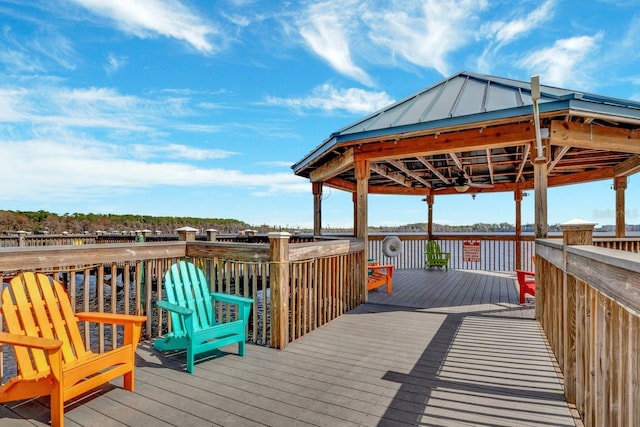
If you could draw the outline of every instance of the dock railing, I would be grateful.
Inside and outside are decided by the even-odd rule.
[[[529,235],[497,234],[456,234],[446,235],[442,234],[432,236],[432,240],[438,242],[442,252],[447,252],[451,254],[449,268],[454,269],[459,269],[493,271],[512,271],[516,269],[532,270],[532,258],[534,251],[534,237]],[[369,234],[369,258],[375,258],[380,264],[393,265],[397,269],[424,268],[425,264],[425,247],[428,240],[427,235],[410,234],[406,235],[400,234]],[[384,238],[389,235],[394,235],[400,239],[402,247],[397,256],[393,257],[386,256],[383,251],[383,244]],[[477,243],[476,249],[473,256],[465,251],[468,243]]]
[[[632,245],[620,245],[620,241],[614,244],[624,251],[599,246],[608,246],[603,242],[594,242],[592,236],[593,225],[567,225],[563,232],[563,239],[536,240],[536,315],[542,326],[564,377],[565,394],[568,402],[574,404],[586,426],[640,425],[640,352],[640,256]]]
[[[154,339],[171,329],[166,312],[156,307],[155,301],[162,298],[162,280],[170,265],[180,259],[188,258],[204,269],[210,281],[211,290],[251,297],[255,300],[249,325],[249,339],[256,344],[279,348],[332,320],[364,302],[366,294],[366,266],[363,241],[356,239],[333,239],[304,243],[289,243],[289,233],[270,233],[268,244],[205,242],[190,240],[167,242],[8,247],[0,248],[0,277],[4,283],[22,271],[33,271],[46,273],[65,285],[75,310],[148,315],[143,334],[146,339]],[[86,324],[83,330],[87,346],[98,353],[118,346],[119,331],[109,326]],[[0,384],[6,372],[3,367],[4,353],[0,345]],[[223,307],[217,314],[228,318],[236,314],[228,307]],[[0,331],[5,329],[0,317]]]

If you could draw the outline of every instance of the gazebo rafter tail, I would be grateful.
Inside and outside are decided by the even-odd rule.
[[[553,154],[553,160],[549,163],[548,168],[548,173],[549,173],[555,168],[558,163],[565,155],[571,148],[570,146],[561,146],[563,147],[558,147]]]
[[[353,148],[349,148],[343,153],[329,162],[322,165],[310,173],[310,179],[312,182],[325,181],[330,178],[336,176],[345,171],[354,167],[354,152]]]
[[[614,169],[615,176],[628,176],[638,172],[640,172],[640,155],[637,154],[632,157],[624,161],[617,165]]]

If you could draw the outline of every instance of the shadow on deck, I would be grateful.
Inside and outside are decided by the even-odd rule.
[[[297,426],[302,425],[353,426],[572,426],[576,424],[563,396],[562,386],[539,325],[533,318],[533,303],[519,306],[514,274],[492,272],[397,270],[394,279],[394,292],[370,291],[368,303],[296,341],[282,351],[248,345],[246,358],[237,357],[235,345],[228,348],[229,353],[217,352],[196,364],[195,376],[185,373],[183,354],[163,355],[154,352],[149,342],[140,345],[135,394],[121,390],[118,382],[67,408],[66,417],[67,426],[176,425],[182,426],[239,425]],[[48,418],[48,398],[0,407],[1,425],[46,425]]]

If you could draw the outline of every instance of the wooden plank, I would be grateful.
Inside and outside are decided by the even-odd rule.
[[[184,374],[184,353],[155,353],[150,342],[142,342],[137,352],[140,362],[136,371],[136,393],[124,393],[119,379],[111,383],[116,386],[73,404],[66,414],[67,425],[89,426],[94,421],[106,425],[291,425],[416,425],[575,426],[570,411],[562,400],[562,388],[543,336],[530,307],[524,309],[517,303],[514,274],[502,272],[405,270],[394,271],[394,294],[370,291],[371,304],[363,304],[279,350],[249,344],[245,358],[235,356],[235,346],[200,358],[194,375]],[[332,280],[325,270],[348,268],[335,261],[333,265],[319,263],[296,274],[298,279],[320,269],[328,282]],[[18,425],[29,426],[36,417],[32,410]],[[325,299],[335,295],[329,285],[319,291]]]
[[[608,151],[616,151],[626,153],[640,153],[640,134],[632,130],[598,125],[552,120],[550,130],[550,141],[552,145],[569,145],[575,147]]]
[[[82,265],[101,264],[105,262],[122,262],[140,259],[148,259],[172,257],[184,257],[186,253],[186,242],[159,242],[157,243],[141,243],[134,246],[130,244],[103,244],[70,246],[25,247],[0,248],[0,271],[29,270],[58,267],[66,265]]]
[[[313,182],[325,181],[340,174],[354,166],[354,148],[349,148],[339,156],[315,169],[310,174],[310,180]]]

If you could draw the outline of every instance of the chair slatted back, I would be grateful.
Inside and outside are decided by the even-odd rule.
[[[193,264],[185,261],[180,261],[172,265],[165,275],[165,282],[164,286],[167,301],[176,305],[194,310],[193,321],[194,331],[198,331],[203,329],[207,329],[216,324],[213,309],[209,286],[203,272]],[[180,334],[185,332],[185,328],[183,322],[183,317],[175,313],[171,313],[172,326],[174,333]]]
[[[2,303],[0,310],[3,314],[7,331],[11,333],[44,338],[57,339],[63,342],[62,349],[63,363],[69,363],[90,353],[86,350],[78,327],[77,320],[73,311],[67,294],[63,286],[56,281],[41,273],[25,272],[12,279],[9,285],[2,291]],[[16,346],[15,350],[16,358],[20,374],[24,377],[33,377],[48,372],[49,366],[45,351]]]
[[[437,241],[432,240],[428,240],[427,245],[426,252],[430,259],[439,259],[441,250],[439,245]]]

